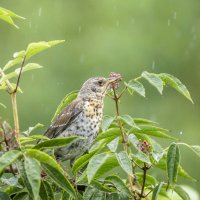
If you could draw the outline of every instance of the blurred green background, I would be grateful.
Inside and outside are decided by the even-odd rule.
[[[176,1],[170,0],[166,1],[154,0],[129,0],[125,1],[117,0],[36,0],[32,1],[22,0],[0,0],[0,6],[9,9],[26,18],[26,20],[16,20],[20,30],[0,20],[0,65],[4,66],[7,61],[12,58],[13,53],[26,48],[27,44],[31,42],[46,41],[58,39],[66,39],[65,43],[52,48],[34,57],[30,62],[36,62],[46,67],[40,70],[30,72],[23,76],[20,85],[24,92],[18,96],[21,131],[39,122],[48,126],[57,106],[62,98],[72,90],[78,89],[85,80],[93,76],[107,76],[113,71],[122,74],[125,81],[138,76],[145,70],[156,73],[165,72],[170,73],[178,77],[188,88],[194,101],[194,105],[171,88],[165,88],[162,97],[155,89],[144,82],[147,90],[146,99],[136,95],[132,97],[126,95],[121,103],[121,113],[128,113],[136,117],[143,117],[158,121],[161,126],[169,128],[174,136],[190,144],[200,145],[200,97],[199,93],[200,75],[200,1],[196,0]],[[187,149],[181,147],[182,158],[181,163],[192,176],[200,180],[200,165],[199,158]],[[0,107],[0,116],[12,123],[12,113],[10,109],[10,100],[8,95],[0,92],[0,101],[8,106],[7,110]],[[112,101],[106,98],[104,114],[114,114],[114,106]],[[199,190],[200,183],[193,183],[180,179],[180,183],[189,184]]]

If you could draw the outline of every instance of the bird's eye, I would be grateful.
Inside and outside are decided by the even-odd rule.
[[[103,86],[104,83],[103,80],[99,80],[98,82],[99,86]]]

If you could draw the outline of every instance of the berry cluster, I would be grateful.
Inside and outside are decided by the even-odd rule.
[[[122,78],[121,74],[115,73],[116,72],[111,72],[109,76],[109,78],[117,78],[117,80],[115,82],[111,83],[110,87],[114,89],[117,89],[119,87],[119,83],[122,79]]]
[[[145,140],[141,141],[140,140],[137,146],[139,150],[146,154],[150,153],[151,149],[151,145]]]

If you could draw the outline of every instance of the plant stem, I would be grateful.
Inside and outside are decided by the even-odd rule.
[[[148,169],[145,163],[144,162],[144,167],[142,168],[143,170],[143,180],[142,187],[140,195],[140,199],[142,199],[143,196],[144,198],[143,192],[144,194],[144,189],[146,180],[146,176],[147,170]]]
[[[122,123],[121,122],[118,118],[120,116],[119,111],[119,100],[121,96],[122,95],[118,96],[117,95],[114,88],[112,88],[114,93],[114,98],[113,98],[115,102],[116,112],[117,117],[117,122],[121,132],[122,136],[122,140],[124,151],[126,151],[128,154],[128,149],[127,138],[126,134],[123,129]],[[135,194],[135,190],[133,185],[132,178],[129,174],[128,176],[128,180],[130,188],[133,194]]]

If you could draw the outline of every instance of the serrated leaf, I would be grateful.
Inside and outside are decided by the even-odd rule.
[[[129,175],[133,176],[133,172],[132,165],[127,153],[124,151],[122,151],[118,153],[115,153],[116,158],[117,158],[119,164],[124,171]]]
[[[26,151],[26,155],[34,158],[38,160],[40,163],[47,164],[56,169],[62,172],[63,172],[63,170],[57,162],[50,156],[46,153],[39,150],[33,149],[29,149]]]
[[[175,89],[188,99],[193,103],[193,101],[188,90],[184,84],[182,84],[182,82],[177,78],[172,75],[165,73],[161,73],[160,75],[159,73],[159,77],[164,81],[164,83],[174,88]]]
[[[15,71],[7,74],[0,79],[0,83],[9,79],[11,79],[18,76],[20,72],[21,68],[17,68]],[[42,68],[42,66],[36,63],[29,63],[23,67],[22,72],[23,73],[27,71],[34,70],[34,69],[38,69]]]
[[[25,55],[25,51],[23,50],[18,52],[17,52],[13,54],[13,58],[15,58],[7,62],[5,66],[3,67],[3,71],[5,71],[10,68],[20,63],[22,63]]]
[[[107,145],[109,148],[111,152],[116,152],[119,142],[119,137],[116,138],[107,144]]]
[[[176,185],[174,189],[175,192],[184,200],[191,200],[191,199],[186,191],[181,187],[177,185]]]
[[[68,106],[75,98],[76,100],[77,94],[78,96],[78,91],[73,91],[71,92],[64,97],[61,101],[58,107],[57,108],[55,113],[51,121],[52,123],[54,120],[64,108]]]
[[[158,198],[159,193],[163,185],[163,182],[160,183],[154,188],[152,196],[152,200],[157,200]]]
[[[126,185],[121,178],[115,175],[111,176],[106,177],[105,182],[107,182],[111,183],[115,186],[118,191],[119,194],[122,199],[129,199],[132,195],[130,191]]]
[[[119,128],[111,128],[106,131],[107,132],[101,133],[97,136],[96,141],[98,141],[104,139],[111,138],[111,140],[121,135],[121,132]]]
[[[11,150],[3,154],[0,158],[0,174],[4,169],[5,168],[17,160],[22,154],[22,152],[17,150]]]
[[[105,132],[110,126],[115,119],[115,117],[107,116],[107,115],[103,117],[103,119],[101,127],[103,132]]]
[[[61,174],[61,171],[56,168],[55,168],[50,165],[46,164],[42,164],[42,166],[45,171],[52,180],[60,187],[68,193],[73,197],[76,198],[76,193],[73,186],[71,184],[68,180],[62,172]]]
[[[93,151],[92,151],[89,153],[85,154],[77,159],[74,163],[72,169],[73,173],[76,173],[87,164],[92,156],[96,154],[95,153],[99,150],[97,149]]]
[[[89,162],[86,172],[87,173],[88,183],[92,183],[91,182],[93,179],[98,177],[101,176],[106,173],[110,170],[119,165],[118,164],[116,158],[110,153],[105,153],[107,152],[99,154],[98,154],[92,157]]]
[[[85,138],[81,138],[77,136],[69,136],[71,137],[63,138],[55,138],[48,140],[46,140],[37,144],[32,148],[37,149],[45,149],[58,148],[63,147],[68,145],[74,141],[78,139],[83,139]]]
[[[117,116],[119,117],[117,118],[126,124],[137,129],[140,129],[135,123],[131,116],[129,115],[123,115],[121,116]]]
[[[127,86],[131,94],[133,93],[133,91],[137,92],[138,94],[144,97],[145,97],[145,89],[143,85],[143,84],[138,81],[134,80],[130,80],[127,84],[126,81],[124,84]]]
[[[148,155],[140,151],[138,151],[136,155],[135,153],[134,157],[138,158],[137,159],[150,165],[151,163],[151,162]]]
[[[163,88],[163,82],[161,78],[160,79],[159,75],[152,73],[150,73],[146,71],[144,71],[141,76],[144,78],[159,91],[160,94],[162,94]]]
[[[26,58],[28,59],[34,55],[35,55],[46,49],[47,49],[58,44],[65,42],[65,40],[55,40],[53,41],[45,42],[45,41],[30,43],[27,48],[26,51]]]
[[[30,157],[25,156],[24,165],[25,172],[27,176],[27,178],[30,184],[32,189],[33,199],[38,200],[39,196],[39,192],[40,188],[41,179],[40,175],[41,171],[40,163],[35,159]]]
[[[178,172],[178,168],[180,161],[180,153],[178,145],[176,143],[172,143],[169,148],[167,154],[167,170],[169,185],[174,185],[176,183],[177,179]]]

